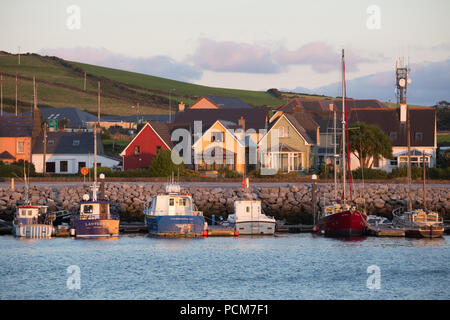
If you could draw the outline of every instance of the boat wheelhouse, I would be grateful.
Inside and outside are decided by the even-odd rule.
[[[180,186],[175,184],[168,184],[166,187],[166,193],[153,196],[152,201],[145,204],[144,211],[145,221],[150,235],[166,237],[192,237],[203,236],[206,225],[202,212],[197,210],[191,195],[187,193],[180,193]]]
[[[393,224],[398,227],[405,228],[405,235],[409,237],[420,238],[434,238],[441,237],[444,232],[444,225],[443,220],[438,213],[434,212],[429,212],[420,209],[416,210],[410,211],[405,212],[404,208],[399,208],[393,211]]]
[[[276,221],[274,218],[266,216],[262,211],[260,200],[237,200],[234,204],[235,210],[233,214],[229,215],[227,220],[229,224],[234,225],[236,230],[238,231],[240,235],[273,235],[275,232],[275,227]]]

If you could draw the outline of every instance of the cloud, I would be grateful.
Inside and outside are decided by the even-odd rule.
[[[323,42],[313,42],[304,45],[295,50],[288,50],[282,47],[277,53],[277,61],[282,65],[308,65],[315,71],[321,73],[326,73],[338,70],[340,63],[340,51]],[[358,71],[358,64],[363,63],[371,63],[375,60],[362,57],[349,50],[346,50],[346,69],[349,71]]]
[[[44,48],[39,51],[41,54],[55,56],[68,60],[91,64],[146,74],[182,81],[188,81],[197,80],[202,77],[202,71],[188,64],[184,63],[178,62],[171,58],[166,56],[155,56],[144,58],[135,58],[112,52],[104,48],[79,47],[73,48]]]
[[[408,85],[407,98],[408,103],[413,104],[431,106],[442,100],[450,101],[450,93],[449,89],[450,77],[450,59],[437,62],[428,62],[410,65],[411,70],[410,75],[412,82]],[[394,83],[395,71],[391,70],[356,78],[347,82],[347,96],[354,98],[359,98],[364,99],[375,98],[381,101],[396,101],[394,90]],[[340,83],[335,83],[318,88],[308,91],[312,93],[334,96],[340,95]],[[301,86],[291,91],[298,92],[304,92]]]
[[[309,66],[315,71],[319,73],[326,73],[338,70],[340,63],[340,51],[337,49],[323,42],[312,42],[304,45],[295,50],[289,50],[284,47],[280,47],[275,50],[271,50],[259,45],[226,41],[220,42],[204,38],[201,38],[195,53],[188,59],[198,67],[204,70],[219,72],[263,73],[270,74],[283,72],[291,65],[304,65]],[[347,51],[346,55],[348,58],[347,70],[352,71],[358,71],[358,64],[375,62],[375,60],[363,57],[351,51]]]
[[[219,42],[205,38],[199,39],[199,44],[194,53],[189,59],[197,66],[203,69],[218,72],[232,72],[255,73],[277,73],[281,71],[280,66],[274,61],[270,50],[261,46],[230,41]]]

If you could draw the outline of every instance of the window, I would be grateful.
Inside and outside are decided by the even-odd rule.
[[[17,141],[17,154],[24,154],[24,141]]]
[[[397,158],[393,159],[390,160],[390,165],[393,166],[397,166],[398,164]]]
[[[380,167],[380,162],[378,158],[374,160],[374,162],[373,166],[376,168]]]
[[[175,199],[171,198],[169,200],[169,206],[174,206],[174,200]]]
[[[246,212],[250,212],[250,207],[248,205],[246,208]]]
[[[86,167],[86,162],[78,162],[78,171],[82,170],[81,169],[81,168]]]
[[[68,170],[68,161],[60,161],[60,172],[67,172]]]
[[[83,213],[92,213],[93,211],[93,206],[91,205],[85,205],[83,209]]]
[[[134,149],[134,155],[140,155],[140,146],[135,146]]]
[[[159,145],[157,146],[156,147],[156,153],[157,153],[161,150],[161,146]]]
[[[415,135],[415,139],[419,141],[422,141],[423,137],[423,133],[421,132],[416,132]]]
[[[73,140],[73,146],[79,146],[80,142],[79,140]]]
[[[55,162],[46,162],[46,172],[49,173],[55,173]]]
[[[50,145],[54,145],[54,140],[48,140],[47,144]]]
[[[223,142],[224,140],[224,136],[223,132],[212,132],[211,135],[211,142]]]
[[[397,138],[397,132],[390,132],[390,137],[392,140],[396,140]]]

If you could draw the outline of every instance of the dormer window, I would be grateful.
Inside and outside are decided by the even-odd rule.
[[[279,137],[281,138],[290,136],[289,135],[289,127],[280,127],[279,130]]]
[[[390,136],[391,140],[397,140],[397,132],[390,132]]]
[[[54,140],[48,140],[48,145],[54,145]]]
[[[421,132],[416,132],[415,135],[415,139],[418,141],[422,141],[423,139],[423,133]]]
[[[79,140],[73,140],[73,146],[79,146],[80,142]]]
[[[135,146],[134,149],[134,155],[140,155],[140,146]]]
[[[212,132],[211,135],[211,142],[222,142],[224,141],[224,137],[223,132]]]

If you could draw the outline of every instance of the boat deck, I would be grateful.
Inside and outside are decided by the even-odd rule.
[[[380,237],[405,237],[405,230],[402,228],[395,228],[388,226],[368,226],[367,228],[369,235]]]

